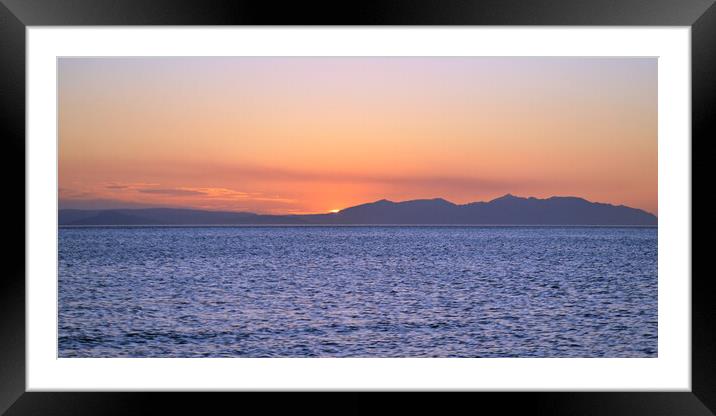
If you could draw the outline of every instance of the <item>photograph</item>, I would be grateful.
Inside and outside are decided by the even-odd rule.
[[[57,56],[57,249],[57,352],[59,358],[309,358],[658,358],[658,57],[597,56]]]
[[[107,0],[0,0],[0,101],[6,154],[8,270],[1,282],[0,415],[110,415],[168,413],[219,413],[256,396],[258,406],[358,414],[415,409],[454,413],[466,408],[498,408],[501,414],[716,416],[716,311],[711,278],[694,264],[694,159],[705,157],[698,147],[711,139],[716,81],[716,0],[591,0],[368,2],[357,5],[294,3],[280,5],[231,0],[214,2]],[[374,393],[402,393],[393,405],[373,402]],[[285,393],[291,400],[267,404],[264,393]],[[337,404],[314,400],[319,392],[330,392]],[[432,392],[461,392],[446,401]]]

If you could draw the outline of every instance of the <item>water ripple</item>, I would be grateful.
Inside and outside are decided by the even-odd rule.
[[[123,228],[61,228],[59,246],[59,353],[61,357],[655,357],[657,353],[657,232],[656,228],[458,227],[214,227],[178,228],[127,227]]]

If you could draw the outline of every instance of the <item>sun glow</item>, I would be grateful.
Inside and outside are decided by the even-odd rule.
[[[340,212],[340,209],[333,209],[329,211],[329,212],[334,214]]]
[[[556,195],[577,195],[589,200],[631,206],[657,213],[657,62],[656,58],[526,57],[218,57],[68,58],[58,59],[59,117],[59,205],[63,208],[176,207],[265,214],[336,213],[330,206],[349,207],[374,201],[443,198],[459,204],[489,200],[508,193],[544,198]]]

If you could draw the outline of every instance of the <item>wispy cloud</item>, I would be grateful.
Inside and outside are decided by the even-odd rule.
[[[510,178],[496,178],[488,176],[472,175],[454,175],[439,173],[434,175],[418,174],[395,175],[336,171],[305,170],[266,166],[237,166],[227,165],[219,166],[213,165],[211,171],[224,177],[233,177],[255,182],[296,183],[320,183],[341,185],[346,184],[357,184],[391,186],[407,188],[431,188],[448,190],[457,189],[479,189],[485,191],[500,191],[505,190],[514,191],[540,184],[538,179],[520,177]],[[197,174],[206,170],[206,166],[194,165]]]
[[[60,198],[83,198],[90,197],[95,194],[90,191],[73,189],[65,188],[59,188],[58,191]]]
[[[156,189],[138,189],[138,192],[150,194],[156,194],[178,196],[193,196],[206,195],[205,192],[189,189],[173,188],[158,188]]]
[[[66,208],[127,207],[157,206],[178,207],[188,207],[213,210],[247,211],[256,212],[284,212],[298,201],[293,199],[256,192],[245,192],[223,187],[207,187],[169,186],[159,183],[137,182],[127,183],[112,182],[99,185],[101,186],[76,189],[60,188],[61,206]]]
[[[112,190],[138,189],[142,189],[150,187],[155,187],[160,185],[159,183],[137,182],[111,182],[109,183],[105,183],[104,188]]]
[[[181,207],[181,205],[175,205],[163,203],[161,204],[143,203],[139,202],[104,198],[60,198],[58,202],[59,209],[91,209],[89,210],[114,209],[141,208],[174,207]]]

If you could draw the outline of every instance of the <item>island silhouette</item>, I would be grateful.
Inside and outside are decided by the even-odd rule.
[[[58,225],[71,226],[114,225],[556,225],[655,226],[658,222],[656,216],[643,210],[621,205],[592,202],[580,197],[558,196],[543,199],[532,197],[521,197],[508,194],[490,201],[456,204],[441,198],[423,199],[395,202],[384,199],[347,208],[334,213],[295,215],[274,215],[243,212],[227,212],[174,208],[109,209],[97,210],[59,209]]]

